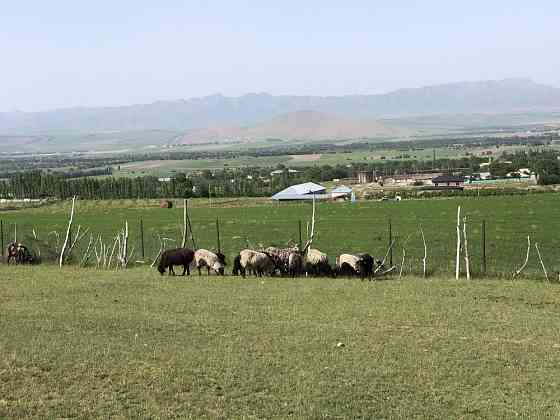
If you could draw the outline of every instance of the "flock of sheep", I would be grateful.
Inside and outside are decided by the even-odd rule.
[[[280,248],[276,247],[270,247],[260,250],[243,249],[234,259],[232,274],[244,276],[251,274],[257,276],[288,276],[295,277],[303,275],[308,276],[327,276],[331,277],[340,276],[357,276],[362,278],[371,278],[382,266],[381,262],[376,262],[370,254],[341,254],[336,259],[336,266],[332,267],[329,263],[327,254],[307,246],[302,251],[297,247]],[[173,266],[184,266],[182,275],[189,274],[191,265],[197,268],[200,276],[202,268],[206,268],[208,276],[212,272],[218,275],[225,275],[226,256],[219,252],[215,253],[205,249],[193,250],[186,248],[179,248],[163,252],[157,269],[162,275],[168,270],[168,275],[174,275]]]

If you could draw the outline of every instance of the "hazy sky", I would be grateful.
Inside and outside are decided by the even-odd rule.
[[[381,0],[346,1],[314,0],[241,1],[115,0],[82,1],[78,0],[5,0],[0,5],[0,111],[19,110],[33,111],[57,107],[132,104],[221,93],[232,96],[248,93],[335,95],[358,93],[382,93],[401,87],[413,87],[455,81],[526,77],[560,87],[560,25],[560,0],[387,1]]]

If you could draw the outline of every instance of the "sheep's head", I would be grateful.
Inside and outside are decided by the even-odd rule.
[[[226,265],[226,258],[224,254],[220,252],[217,252],[216,254],[218,258],[218,261],[225,266]]]

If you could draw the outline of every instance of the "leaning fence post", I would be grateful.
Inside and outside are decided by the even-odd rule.
[[[216,218],[216,222],[217,240],[217,244],[218,252],[221,252],[220,234],[219,220],[220,219]]]
[[[188,228],[190,233],[191,239],[193,243],[193,246],[195,250],[197,249],[193,231],[192,229],[191,220],[188,210],[188,200],[185,200],[184,205],[185,205],[187,220]]]
[[[298,220],[299,239],[299,248],[301,251],[302,247],[302,229],[301,220]]]
[[[144,238],[144,233],[143,220],[141,217],[140,222],[140,228],[139,226],[140,234],[140,243],[142,259],[143,260],[145,259],[145,255]]]
[[[1,252],[1,256],[4,257],[4,241],[3,224],[3,220],[0,220],[0,234]]]
[[[482,226],[481,230],[482,234],[482,271],[483,275],[486,275],[486,224],[484,219],[482,222]]]

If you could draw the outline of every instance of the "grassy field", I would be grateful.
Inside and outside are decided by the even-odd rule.
[[[511,273],[525,260],[527,235],[531,236],[532,243],[538,242],[547,270],[557,278],[560,267],[556,251],[560,246],[560,195],[553,193],[543,193],[521,196],[498,196],[494,197],[386,202],[361,201],[356,203],[321,203],[317,205],[317,232],[314,246],[326,252],[333,262],[336,255],[345,252],[368,252],[381,259],[388,248],[388,223],[391,219],[393,237],[397,239],[393,257],[395,265],[401,263],[403,246],[407,250],[403,273],[419,273],[424,250],[419,227],[424,229],[428,250],[428,270],[432,273],[452,273],[454,268],[456,232],[455,227],[457,206],[461,205],[466,216],[472,272],[476,275],[481,270],[482,220],[486,220],[486,239],[487,267],[489,273]],[[290,240],[299,241],[298,220],[302,222],[303,238],[311,212],[311,203],[272,204],[266,199],[234,199],[230,200],[193,200],[191,214],[197,247],[216,248],[216,219],[220,219],[221,246],[230,261],[238,251],[248,246],[271,245],[285,245]],[[174,240],[169,246],[181,243],[182,208],[160,209],[157,201],[114,200],[110,201],[78,201],[74,226],[81,225],[97,235],[101,233],[107,243],[128,220],[130,227],[130,247],[135,249],[135,258],[139,258],[140,243],[139,222],[144,221],[145,259],[153,258],[159,248],[158,233]],[[13,238],[16,224],[19,241],[31,242],[33,228],[40,240],[54,242],[53,230],[63,234],[69,211],[69,201],[35,209],[0,212],[4,230],[4,243]],[[526,273],[541,276],[542,270],[533,247]]]
[[[314,245],[328,254],[333,262],[336,255],[345,252],[368,252],[381,259],[388,248],[388,224],[391,219],[393,237],[397,239],[393,256],[394,264],[400,264],[403,246],[407,250],[403,273],[420,273],[424,249],[420,233],[420,225],[425,233],[428,250],[428,270],[432,273],[454,273],[457,205],[461,205],[466,216],[472,272],[476,275],[481,271],[482,221],[486,220],[486,243],[488,273],[511,273],[522,264],[526,253],[528,234],[533,244],[538,242],[547,269],[557,279],[560,265],[555,252],[560,248],[560,195],[553,193],[542,193],[522,196],[502,196],[479,198],[416,200],[393,202],[361,201],[356,203],[318,203],[317,208],[317,232]],[[217,248],[216,219],[220,220],[221,247],[231,261],[234,255],[248,246],[286,245],[290,241],[299,242],[298,220],[302,222],[303,240],[311,211],[311,203],[273,204],[267,199],[254,199],[206,200],[198,199],[191,202],[191,214],[195,239],[198,247]],[[181,243],[182,210],[179,199],[174,209],[159,209],[157,201],[116,200],[112,201],[78,201],[74,226],[81,225],[96,235],[101,233],[105,241],[111,245],[112,239],[127,219],[130,226],[130,247],[135,249],[134,259],[140,258],[139,222],[142,218],[144,226],[145,260],[153,258],[159,248],[158,233],[176,241],[168,243],[170,247]],[[40,240],[54,244],[54,230],[63,235],[69,212],[69,201],[35,209],[0,212],[4,230],[4,244],[13,238],[16,224],[19,241],[33,243],[33,228]],[[542,276],[542,270],[533,247],[526,273],[535,276]]]
[[[340,279],[254,279],[199,277],[167,279],[148,269],[111,272],[40,267],[0,267],[0,418],[462,418],[557,418],[560,414],[558,378],[560,371],[560,287],[527,280],[458,281],[443,279],[364,282]]]

